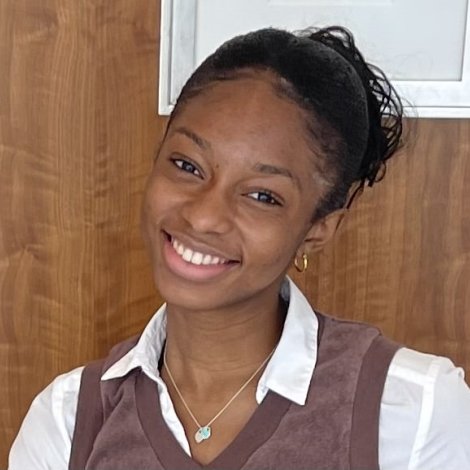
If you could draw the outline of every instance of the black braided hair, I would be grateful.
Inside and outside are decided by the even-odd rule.
[[[398,148],[401,142],[403,109],[399,96],[383,72],[377,67],[366,62],[356,46],[351,32],[339,25],[325,28],[303,30],[296,34],[273,28],[263,29],[233,38],[222,45],[198,67],[183,87],[171,116],[169,124],[189,100],[215,82],[235,79],[242,74],[259,70],[267,70],[279,79],[275,85],[277,91],[300,106],[304,111],[306,128],[309,135],[312,148],[320,151],[324,157],[321,163],[316,162],[320,174],[327,183],[328,189],[314,211],[313,220],[318,219],[337,209],[350,205],[355,196],[366,184],[370,186],[384,177],[386,162]]]

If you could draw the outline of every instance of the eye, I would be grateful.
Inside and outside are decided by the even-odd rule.
[[[202,175],[198,168],[192,163],[186,160],[179,158],[175,158],[173,159],[172,160],[173,164],[183,171],[189,173],[196,175],[194,176],[202,177]]]
[[[280,201],[275,197],[274,197],[270,191],[256,191],[258,192],[254,192],[248,193],[248,197],[265,204],[272,205],[276,205],[280,206],[282,205]]]

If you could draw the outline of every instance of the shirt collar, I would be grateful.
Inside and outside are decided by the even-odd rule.
[[[304,406],[317,358],[318,320],[307,300],[291,279],[287,277],[281,288],[281,295],[288,303],[288,310],[280,340],[258,383],[256,395],[257,402],[261,403],[269,390],[274,392],[300,405]],[[102,376],[102,380],[108,380],[124,376],[133,369],[141,367],[144,373],[156,382],[160,380],[158,365],[166,336],[166,305],[164,304],[155,314],[145,328],[135,347],[107,370]]]

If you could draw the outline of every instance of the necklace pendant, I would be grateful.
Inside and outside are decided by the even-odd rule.
[[[200,428],[199,428],[195,434],[195,440],[198,444],[204,441],[204,440],[208,440],[211,436],[211,430],[210,426],[204,426]]]

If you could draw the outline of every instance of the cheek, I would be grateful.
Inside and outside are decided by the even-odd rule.
[[[258,259],[260,264],[262,263],[265,268],[268,265],[280,267],[282,269],[289,268],[298,249],[308,232],[310,226],[308,209],[300,205],[291,206],[288,211],[284,211],[277,219],[256,224],[252,230],[253,235],[256,239],[256,244],[259,251]]]
[[[141,218],[141,227],[143,236],[147,243],[155,236],[155,228],[164,213],[168,212],[168,204],[171,199],[163,197],[165,193],[164,188],[157,177],[152,176],[148,182],[145,190],[142,207]]]
[[[143,217],[148,221],[159,220],[164,213],[170,210],[177,198],[175,196],[171,191],[171,186],[167,184],[166,180],[164,178],[157,176],[152,176],[147,185],[144,196],[143,207]]]
[[[294,255],[298,244],[296,235],[287,229],[288,225],[284,221],[274,224],[262,224],[264,229],[260,230],[259,225],[254,229],[256,230],[251,238],[251,245],[253,249],[252,258],[261,269],[266,269],[270,267],[276,268],[282,270],[289,266]]]

